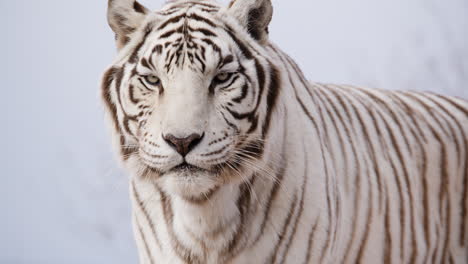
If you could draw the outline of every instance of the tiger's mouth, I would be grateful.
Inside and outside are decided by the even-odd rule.
[[[209,170],[190,164],[185,161],[184,162],[174,167],[167,172],[170,173],[174,173],[187,175],[185,174],[196,174],[202,172],[210,172]]]

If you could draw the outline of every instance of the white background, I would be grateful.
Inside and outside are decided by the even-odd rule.
[[[120,171],[114,160],[98,94],[101,73],[115,55],[113,36],[106,23],[106,0],[86,0],[0,0],[0,51],[1,148],[0,155],[0,264],[30,264],[136,263],[137,259],[131,233],[129,202],[127,196],[127,176]],[[352,84],[389,89],[429,90],[468,98],[468,1],[464,0],[331,0],[295,1],[277,0],[270,38],[298,61],[309,78],[315,81]],[[147,0],[142,2],[153,9],[158,8],[163,1]]]

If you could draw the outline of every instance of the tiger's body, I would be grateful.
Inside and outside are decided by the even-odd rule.
[[[117,60],[104,76],[103,97],[114,128],[114,137],[125,165],[133,174],[130,187],[133,206],[133,223],[141,263],[243,263],[468,263],[468,103],[460,99],[427,93],[385,91],[307,82],[295,62],[267,40],[266,28],[271,17],[270,1],[236,0],[225,10],[212,1],[173,1],[153,16],[135,1],[110,1],[110,21],[121,49]],[[209,65],[234,64],[235,73],[222,83],[201,82],[209,73],[219,79],[215,69]],[[200,134],[195,148],[192,141],[182,144],[164,136],[170,134],[188,135],[194,131]],[[142,68],[158,73],[158,78],[149,78]],[[123,18],[122,12],[135,13],[135,19]]]

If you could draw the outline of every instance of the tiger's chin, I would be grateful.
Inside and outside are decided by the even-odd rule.
[[[161,174],[161,176],[157,181],[160,186],[166,194],[179,197],[188,202],[200,204],[201,203],[210,200],[217,192],[220,188],[222,184],[219,174],[215,171],[211,171],[188,165],[184,164],[173,169],[165,173]]]

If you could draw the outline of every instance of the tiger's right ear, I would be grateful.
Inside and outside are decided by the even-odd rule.
[[[117,48],[120,49],[130,40],[129,35],[133,33],[141,24],[144,20],[149,12],[149,10],[145,7],[140,4],[135,0],[108,0],[108,9],[107,16],[108,22],[110,26],[116,35],[116,40]]]

